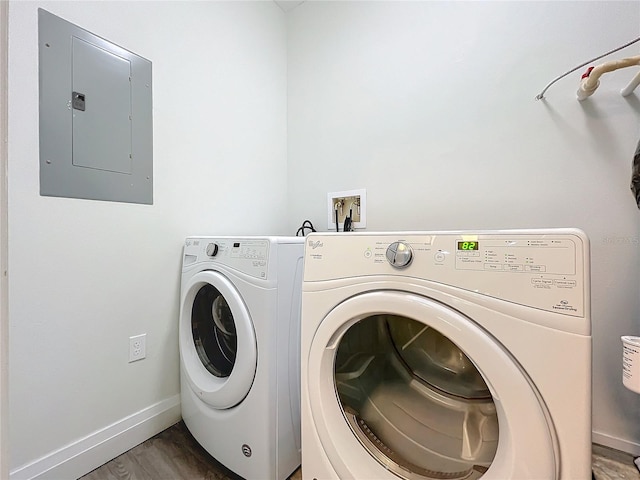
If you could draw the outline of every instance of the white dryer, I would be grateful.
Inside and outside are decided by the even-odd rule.
[[[192,237],[186,239],[182,272],[179,342],[181,374],[181,403],[184,422],[197,441],[218,461],[235,473],[248,479],[286,479],[300,464],[300,372],[299,368],[300,308],[303,256],[303,237]]]
[[[302,474],[305,479],[392,479],[575,480],[591,478],[591,348],[589,254],[588,238],[581,231],[570,229],[518,231],[311,234],[306,237],[302,308]]]

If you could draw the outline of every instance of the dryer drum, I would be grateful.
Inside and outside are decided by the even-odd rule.
[[[213,285],[207,284],[200,289],[194,298],[191,317],[193,340],[199,357],[202,363],[209,372],[218,377],[224,378],[230,375],[235,364],[237,349],[237,338],[235,324],[231,310],[223,296]]]
[[[345,420],[358,440],[371,456],[399,477],[407,479],[476,479],[481,477],[491,464],[496,454],[498,439],[498,423],[495,405],[485,382],[473,363],[452,341],[425,323],[405,317],[390,315],[372,315],[353,325],[342,337],[335,358],[335,385]]]
[[[396,352],[413,374],[431,386],[452,395],[467,399],[490,399],[491,395],[482,377],[469,358],[450,340],[435,329],[416,321],[410,321],[403,317],[388,315],[384,317],[390,337]]]
[[[452,480],[469,479],[476,469],[474,477],[478,478],[477,473],[484,473],[487,469],[483,467],[479,466],[458,472],[442,472],[430,470],[408,463],[405,459],[398,455],[384,444],[373,432],[363,419],[349,411],[345,411],[347,420],[351,428],[363,445],[367,445],[370,452],[374,454],[379,462],[385,465],[390,469],[404,478],[414,478],[416,473],[422,477],[429,479],[440,480]],[[377,455],[378,451],[385,454],[387,458]],[[402,473],[406,472],[406,476]]]

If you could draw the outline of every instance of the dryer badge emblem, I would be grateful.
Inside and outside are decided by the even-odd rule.
[[[577,312],[577,308],[570,304],[569,301],[565,300],[561,300],[560,302],[552,307],[555,311],[556,310],[571,312]]]
[[[243,444],[242,447],[242,453],[247,457],[251,457],[252,453],[252,451],[251,449],[247,444]]]

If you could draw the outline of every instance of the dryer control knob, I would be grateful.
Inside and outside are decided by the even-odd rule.
[[[403,242],[394,242],[388,247],[386,252],[386,256],[388,260],[391,265],[397,268],[405,268],[412,262],[413,254],[411,246]]]
[[[218,245],[215,243],[209,243],[207,246],[206,251],[207,255],[211,257],[214,257],[218,252]]]

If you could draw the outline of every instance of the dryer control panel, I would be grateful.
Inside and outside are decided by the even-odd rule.
[[[589,248],[587,236],[577,229],[552,229],[548,230],[524,230],[469,232],[407,232],[376,234],[363,233],[347,234],[310,234],[305,244],[304,282],[312,282],[382,275],[404,278],[414,278],[452,286],[522,305],[572,316],[585,317],[589,299]]]

